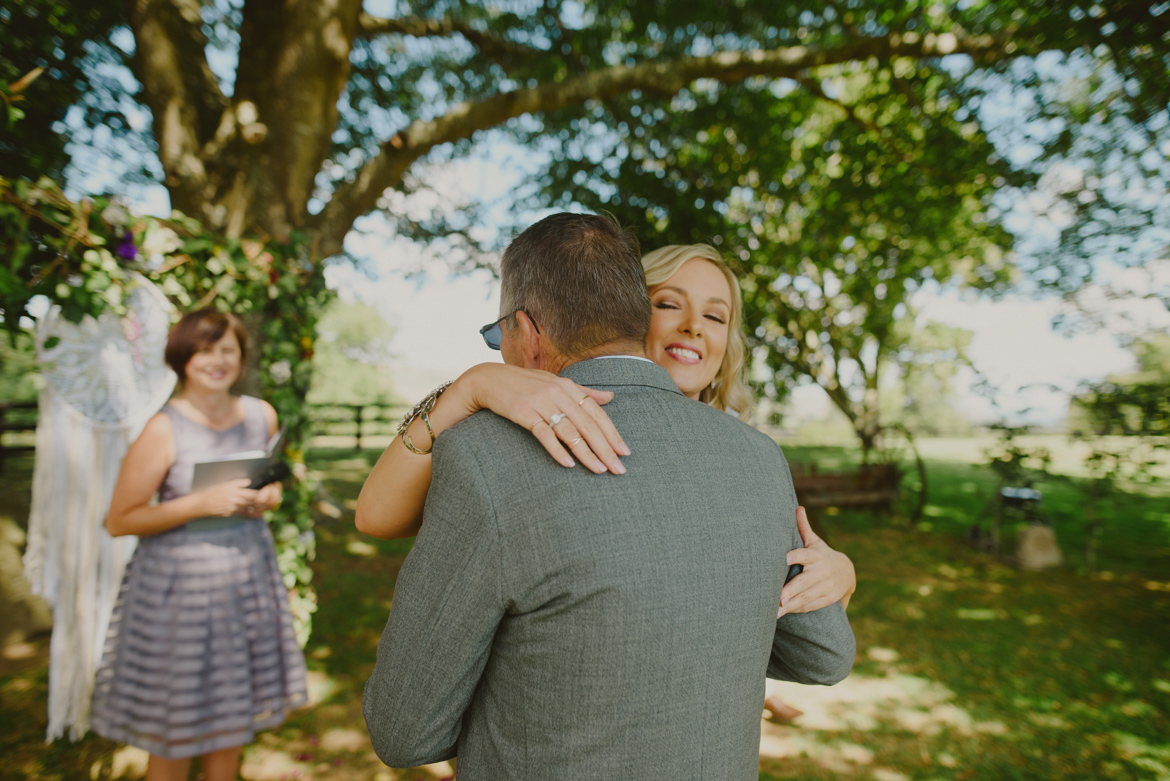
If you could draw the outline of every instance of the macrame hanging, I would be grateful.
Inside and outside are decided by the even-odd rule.
[[[176,379],[163,360],[173,308],[160,290],[140,275],[134,279],[126,296],[127,312],[122,318],[109,313],[74,324],[67,321],[55,306],[41,319],[37,329],[38,368],[46,383],[40,395],[28,541],[24,559],[25,575],[34,590],[45,598],[54,612],[50,654],[47,742],[68,734],[77,741],[88,731],[93,682],[124,569],[137,541],[132,537],[112,538],[103,528],[111,496],[125,452],[149,419],[168,400]]]

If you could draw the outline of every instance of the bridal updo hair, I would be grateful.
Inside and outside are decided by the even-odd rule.
[[[648,289],[664,283],[691,259],[701,259],[715,265],[727,280],[731,293],[731,310],[728,325],[728,341],[725,355],[713,383],[700,393],[700,400],[721,410],[735,412],[742,421],[749,417],[754,407],[754,401],[744,377],[747,357],[747,346],[743,330],[742,307],[742,295],[738,280],[717,249],[707,244],[668,245],[648,253],[641,258]]]
[[[230,330],[234,333],[240,348],[241,365],[243,367],[247,352],[247,334],[241,321],[235,315],[208,308],[188,312],[170,330],[164,356],[166,362],[176,374],[180,382],[186,381],[185,371],[186,365],[195,354],[215,344]]]

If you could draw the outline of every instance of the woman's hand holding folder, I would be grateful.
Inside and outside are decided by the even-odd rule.
[[[251,480],[241,478],[223,482],[199,492],[198,493],[204,515],[210,517],[252,516],[259,505],[261,491],[247,488]]]
[[[282,495],[282,486],[278,483],[272,483],[258,490],[248,488],[250,480],[242,478],[222,482],[196,494],[201,498],[205,516],[214,517],[242,516],[258,518],[266,511],[280,506]]]

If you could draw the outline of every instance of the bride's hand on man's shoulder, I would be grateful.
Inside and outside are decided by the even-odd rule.
[[[630,454],[630,450],[601,406],[613,399],[613,393],[581,386],[569,379],[546,372],[503,364],[482,364],[469,370],[457,383],[464,381],[473,409],[487,409],[529,430],[556,461],[566,467],[575,466],[574,457],[590,470],[599,474],[607,471],[617,474],[626,473],[619,456]]]

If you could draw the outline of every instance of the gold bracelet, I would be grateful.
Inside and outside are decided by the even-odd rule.
[[[405,447],[412,452],[419,455],[425,455],[430,454],[433,448],[436,436],[431,425],[428,412],[432,411],[440,395],[452,384],[450,380],[432,391],[410,410],[403,419],[399,426],[397,431]],[[426,427],[431,440],[430,444],[425,450],[417,448],[413,443],[407,431],[410,426],[420,415]]]

